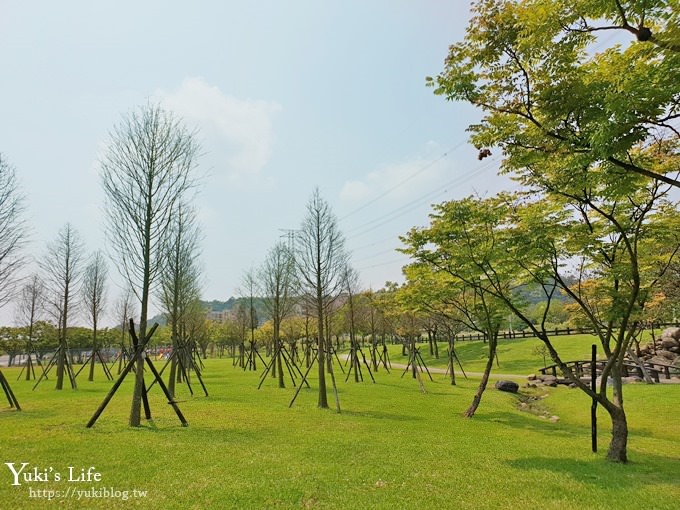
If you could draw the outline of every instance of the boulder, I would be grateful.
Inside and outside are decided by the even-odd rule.
[[[661,349],[668,350],[671,348],[680,346],[680,342],[676,339],[671,337],[665,337],[661,339],[660,345]]]
[[[639,383],[643,381],[644,380],[639,377],[635,376],[631,376],[627,377],[622,377],[622,381],[624,384],[629,383]]]
[[[500,380],[495,383],[495,388],[501,391],[513,393],[517,393],[519,389],[519,384],[513,381],[504,380]]]
[[[656,354],[662,358],[665,358],[666,362],[674,360],[676,356],[674,353],[666,350],[661,350]]]
[[[680,340],[680,328],[676,327],[671,327],[664,330],[663,331],[661,335],[662,338],[672,338],[676,340]]]

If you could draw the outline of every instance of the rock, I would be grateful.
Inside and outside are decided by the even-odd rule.
[[[680,328],[676,327],[671,327],[666,329],[661,333],[661,337],[664,338],[672,338],[676,340],[680,340]]]
[[[549,385],[552,383],[556,383],[557,379],[557,377],[552,375],[543,375],[539,376],[539,378],[543,383]]]
[[[537,376],[535,374],[531,374],[526,378],[530,381],[534,381],[537,380]]]
[[[513,381],[504,380],[500,380],[495,383],[495,388],[501,391],[513,393],[517,393],[519,389],[519,384]]]
[[[661,339],[660,345],[661,349],[667,350],[671,348],[680,346],[680,341],[679,343],[677,339],[670,337],[666,337]]]
[[[664,364],[668,364],[669,360],[666,358],[659,355],[658,356],[659,352],[657,355],[647,360],[648,363],[653,365],[654,364],[659,364],[663,365]],[[673,353],[668,353],[671,354]]]
[[[663,358],[665,358],[666,362],[667,363],[669,359],[670,360],[674,360],[677,356],[672,352],[665,350],[661,350],[659,351],[658,351],[657,355]]]
[[[549,421],[553,423],[557,423],[559,421],[559,417],[555,415],[554,415],[549,418]]]
[[[642,378],[635,376],[631,376],[627,377],[623,377],[622,380],[623,383],[637,383],[642,382]]]

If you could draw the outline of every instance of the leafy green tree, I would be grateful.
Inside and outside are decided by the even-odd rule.
[[[495,292],[492,278],[496,277],[502,291],[508,293],[513,282],[510,272],[497,273],[508,269],[499,267],[492,275],[487,269],[488,262],[496,258],[496,249],[506,233],[497,226],[503,221],[505,210],[501,207],[480,207],[477,199],[470,198],[436,205],[429,228],[413,229],[402,240],[408,246],[402,251],[413,256],[421,263],[406,269],[411,281],[418,278],[431,283],[429,292],[439,291],[434,299],[438,299],[450,306],[459,313],[459,318],[469,329],[482,333],[489,346],[489,354],[482,378],[472,402],[463,415],[471,418],[476,411],[486,388],[496,355],[499,331],[507,311],[503,302]]]
[[[678,227],[680,216],[675,206],[665,199],[669,189],[651,181],[641,189],[633,191],[622,185],[618,192],[610,186],[598,191],[592,187],[580,200],[556,194],[533,201],[506,194],[486,200],[468,199],[436,205],[429,229],[413,230],[406,239],[410,247],[408,251],[418,260],[474,284],[476,277],[468,278],[461,268],[471,267],[487,285],[482,290],[498,299],[544,343],[552,359],[579,388],[598,401],[608,413],[612,422],[612,435],[607,458],[626,463],[628,430],[623,398],[622,367],[625,355],[635,337],[645,306],[680,247]],[[576,304],[599,340],[606,359],[599,389],[594,392],[575,375],[563,361],[551,341],[547,325],[550,308],[558,289],[567,294]],[[529,313],[531,305],[512,289],[527,284],[538,284],[545,294],[545,308],[537,325]],[[467,253],[459,253],[467,239],[474,239]]]
[[[451,45],[443,73],[428,80],[437,93],[449,99],[466,101],[482,109],[485,115],[481,122],[470,126],[473,144],[482,150],[480,158],[488,154],[489,149],[500,146],[505,156],[503,171],[525,173],[528,167],[539,174],[553,170],[564,181],[599,167],[616,177],[630,171],[679,187],[677,153],[680,135],[675,123],[680,113],[680,56],[677,0],[637,0],[627,1],[576,0],[569,2],[558,0],[478,0],[473,7],[473,14],[464,40]],[[636,39],[601,49],[602,43],[595,37],[606,29],[621,29],[636,35]]]

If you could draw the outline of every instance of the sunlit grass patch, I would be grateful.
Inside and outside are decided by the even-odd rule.
[[[55,391],[50,381],[31,392],[32,383],[12,379],[14,368],[6,371],[24,411],[0,411],[2,462],[24,462],[63,471],[94,466],[102,476],[102,484],[117,490],[147,490],[145,498],[48,501],[28,496],[29,484],[11,487],[11,472],[0,465],[0,497],[2,508],[226,508],[601,508],[612,508],[606,500],[631,501],[648,508],[674,508],[680,496],[677,480],[680,429],[674,408],[680,386],[627,386],[631,434],[629,466],[615,466],[603,460],[609,428],[601,411],[600,453],[590,453],[589,402],[580,392],[566,388],[539,390],[549,396],[541,401],[551,413],[560,416],[557,424],[518,409],[517,396],[488,389],[474,419],[461,418],[479,381],[461,378],[454,387],[440,374],[425,380],[426,393],[422,393],[416,380],[398,370],[375,373],[376,383],[345,383],[336,365],[342,413],[318,409],[316,378],[310,378],[311,389],[303,389],[292,409],[288,407],[294,391],[289,379],[285,390],[268,380],[258,391],[259,374],[231,367],[231,360],[207,360],[204,378],[211,396],[189,396],[186,386],[180,386],[180,406],[190,425],[184,429],[155,386],[150,395],[154,420],[137,429],[127,427],[132,379],[126,381],[92,430],[84,426],[112,384],[99,377],[94,383],[80,382],[78,390]],[[93,485],[61,482],[29,485],[57,489]]]

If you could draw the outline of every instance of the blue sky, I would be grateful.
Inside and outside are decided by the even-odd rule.
[[[479,163],[476,150],[467,143],[466,127],[480,116],[468,105],[447,102],[425,86],[425,76],[440,72],[450,43],[462,39],[469,14],[469,2],[436,0],[306,1],[12,1],[0,0],[0,151],[15,168],[27,197],[27,214],[32,229],[30,253],[39,258],[64,224],[70,222],[84,238],[88,252],[105,246],[99,160],[111,130],[131,109],[156,100],[182,117],[187,125],[197,129],[203,152],[198,165],[204,184],[197,201],[203,233],[204,298],[225,300],[238,292],[244,271],[257,266],[286,229],[295,229],[301,223],[307,201],[316,186],[334,208],[364,287],[381,288],[387,280],[401,281],[401,268],[407,260],[393,250],[399,246],[398,236],[413,226],[426,224],[430,204],[475,193],[488,194],[508,187],[508,181],[496,176],[498,155]],[[119,290],[112,283],[109,300],[113,303]]]

